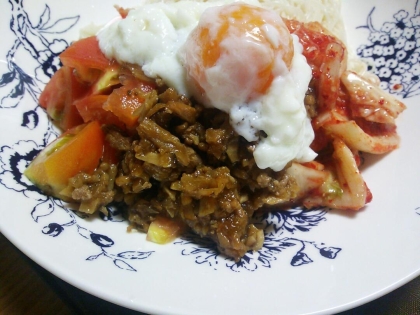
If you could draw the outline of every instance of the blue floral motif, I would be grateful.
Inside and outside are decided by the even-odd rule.
[[[380,85],[382,89],[387,90],[391,93],[406,98],[413,97],[420,94],[420,2],[417,0],[415,6],[414,13],[411,17],[408,11],[401,10],[393,15],[394,20],[391,22],[385,22],[380,28],[374,27],[373,18],[375,7],[370,12],[367,19],[366,25],[358,27],[368,29],[370,33],[368,38],[369,43],[358,48],[357,53],[361,58],[367,62],[369,70],[377,75],[381,81]]]
[[[322,257],[330,259],[335,259],[342,248],[328,246],[324,243],[319,243],[295,237],[294,234],[298,234],[308,232],[315,227],[321,222],[326,220],[325,215],[329,212],[325,209],[310,210],[310,211],[298,208],[285,211],[271,212],[255,218],[255,224],[264,230],[265,234],[265,240],[262,248],[256,252],[248,252],[239,262],[235,262],[231,259],[220,255],[214,243],[206,239],[203,239],[196,235],[190,234],[175,242],[178,245],[196,244],[181,251],[183,256],[192,256],[197,264],[204,264],[218,270],[219,266],[225,266],[238,273],[243,270],[254,271],[261,267],[271,268],[272,262],[276,260],[276,256],[282,252],[287,251],[291,251],[295,247],[295,253],[289,264],[294,267],[300,266],[314,262],[306,251],[308,246],[316,249]]]
[[[47,39],[46,34],[60,34],[66,32],[78,22],[79,16],[51,20],[51,13],[48,4],[39,18],[38,24],[33,23],[23,6],[23,0],[9,0],[11,7],[11,15],[10,28],[16,38],[12,47],[8,52],[6,58],[9,71],[1,75],[0,82],[0,88],[7,88],[8,92],[1,98],[0,105],[1,108],[13,108],[17,106],[25,93],[29,93],[33,100],[37,101],[37,97],[40,93],[40,89],[37,82],[46,83],[60,66],[59,54],[69,45],[64,39],[55,39],[51,40]],[[34,71],[36,80],[14,62],[14,58],[17,52],[22,49],[29,53],[32,58],[36,61],[38,65]]]
[[[106,221],[117,222],[121,222],[125,221],[122,210],[125,205],[123,203],[113,202],[107,206],[108,213],[106,214],[100,212],[99,215],[100,216],[102,220]]]
[[[55,223],[51,223],[49,224],[43,228],[42,233],[55,237],[59,235],[60,235],[61,232],[64,231],[64,227],[62,225]]]
[[[0,183],[8,189],[18,192],[29,198],[36,198],[39,194],[39,190],[23,176],[23,172],[26,167],[35,157],[42,148],[33,141],[20,141],[13,146],[2,146],[0,149],[0,165],[1,169],[0,176]]]

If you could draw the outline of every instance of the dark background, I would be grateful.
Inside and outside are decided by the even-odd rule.
[[[86,315],[95,314],[142,315],[142,313],[132,311],[102,300],[84,292],[64,282],[30,260],[15,247],[0,233],[0,315],[19,315],[23,314],[38,315],[65,315],[69,314]],[[338,315],[365,315],[369,314],[392,315],[420,315],[420,276],[404,286],[377,300],[349,311],[343,312]]]

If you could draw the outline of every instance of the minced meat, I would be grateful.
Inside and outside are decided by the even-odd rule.
[[[148,96],[148,102],[143,111],[135,134],[128,135],[111,126],[104,127],[107,142],[122,155],[118,165],[102,165],[91,177],[81,173],[72,180],[73,197],[83,202],[97,203],[100,207],[113,200],[124,201],[127,206],[127,214],[132,227],[147,232],[150,224],[157,216],[164,216],[182,221],[194,232],[203,237],[208,237],[215,241],[221,253],[238,260],[249,250],[257,250],[261,248],[264,240],[264,233],[251,222],[255,211],[265,207],[287,203],[296,197],[298,188],[295,181],[283,171],[262,170],[257,167],[253,158],[254,144],[246,141],[235,133],[230,124],[228,114],[213,108],[206,108],[176,93],[173,89],[159,86],[160,94]],[[107,179],[112,181],[112,185],[106,184]]]

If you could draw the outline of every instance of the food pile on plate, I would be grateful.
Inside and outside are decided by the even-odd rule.
[[[150,240],[163,244],[188,230],[215,241],[221,253],[238,260],[249,250],[258,250],[264,242],[264,233],[251,222],[257,211],[277,211],[298,205],[309,209],[322,206],[340,209],[359,210],[372,200],[372,196],[359,170],[361,152],[380,154],[396,149],[399,144],[395,120],[406,106],[381,90],[373,76],[366,74],[360,63],[352,61],[357,68],[348,68],[348,55],[339,14],[340,2],[332,1],[291,1],[283,5],[271,2],[196,1],[152,2],[133,9],[117,8],[120,16],[95,35],[76,41],[60,55],[62,64],[40,96],[40,104],[63,132],[62,136],[45,148],[27,168],[25,175],[46,193],[66,201],[79,203],[79,211],[91,214],[98,211],[107,212],[107,206],[117,203],[124,208],[132,228],[146,232]]]

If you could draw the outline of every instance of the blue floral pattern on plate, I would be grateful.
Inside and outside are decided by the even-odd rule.
[[[187,256],[192,256],[197,264],[204,264],[216,269],[220,266],[224,266],[236,272],[243,270],[254,271],[261,267],[271,268],[272,262],[276,260],[276,256],[282,252],[291,248],[297,248],[293,257],[289,264],[294,267],[300,266],[314,262],[309,256],[306,250],[308,246],[316,248],[322,257],[330,259],[335,259],[341,248],[328,246],[324,243],[319,243],[312,241],[308,241],[294,236],[294,234],[309,232],[312,228],[317,226],[320,222],[325,221],[327,210],[321,209],[309,211],[297,208],[286,211],[272,212],[266,213],[255,218],[255,224],[259,227],[264,229],[265,233],[265,239],[263,247],[259,251],[247,253],[240,261],[236,263],[230,259],[221,256],[210,240],[203,239],[196,235],[192,234],[185,236],[174,244],[183,245],[190,244],[194,246],[182,249],[182,255]]]
[[[392,20],[386,22],[380,27],[375,26],[374,19],[375,8],[373,8],[369,14],[365,25],[359,27],[368,29],[370,33],[368,38],[369,43],[358,48],[357,53],[369,66],[369,70],[377,75],[382,80],[380,84],[381,88],[404,98],[413,97],[420,94],[420,1],[416,1],[414,13],[411,17],[408,11],[401,10],[394,14]]]
[[[8,71],[2,74],[0,80],[0,88],[3,93],[0,103],[0,108],[22,108],[15,113],[23,112],[21,128],[42,130],[40,139],[22,140],[13,145],[3,145],[0,149],[0,183],[5,187],[33,201],[33,207],[29,210],[34,223],[42,224],[41,233],[56,238],[69,229],[89,242],[98,246],[98,251],[85,259],[90,262],[100,258],[110,258],[116,267],[126,270],[136,271],[131,261],[146,259],[152,255],[152,251],[143,252],[134,250],[112,253],[113,239],[109,236],[96,233],[84,227],[83,220],[85,216],[74,211],[60,200],[44,195],[22,175],[24,169],[43,147],[58,135],[50,121],[45,124],[39,124],[41,115],[46,115],[37,103],[41,88],[60,66],[59,54],[68,46],[68,42],[59,36],[75,26],[79,20],[79,16],[52,19],[52,12],[47,4],[37,23],[34,23],[25,10],[22,1],[9,1],[11,8],[10,29],[15,36],[15,42],[6,55]],[[342,249],[321,242],[308,240],[309,232],[326,219],[327,209],[319,209],[308,211],[297,208],[286,211],[267,213],[255,219],[257,224],[265,230],[265,241],[262,249],[257,252],[247,253],[239,262],[220,256],[212,241],[191,234],[187,235],[174,242],[174,246],[181,246],[181,255],[191,257],[195,263],[216,269],[220,267],[227,268],[235,272],[246,271],[255,271],[260,267],[270,268],[278,255],[285,251],[294,253],[289,265],[295,267],[313,263],[317,259],[308,255],[308,247],[316,249],[322,258],[335,259]],[[369,15],[366,26],[371,31],[370,44],[359,47],[358,54],[372,65],[372,69],[382,80],[382,87],[405,97],[409,97],[420,94],[419,66],[420,26],[417,2],[416,7],[416,16],[410,17],[406,11],[400,11],[394,15],[395,21],[386,23],[377,31],[373,26],[373,9]],[[37,64],[30,74],[14,62],[14,55],[20,50],[25,51]],[[120,222],[124,220],[121,215],[121,205],[109,205],[109,216],[100,215],[102,220],[111,222]],[[21,101],[26,94],[33,100],[31,104]],[[48,40],[43,34],[58,35],[52,40]],[[398,64],[393,66],[396,59]]]

